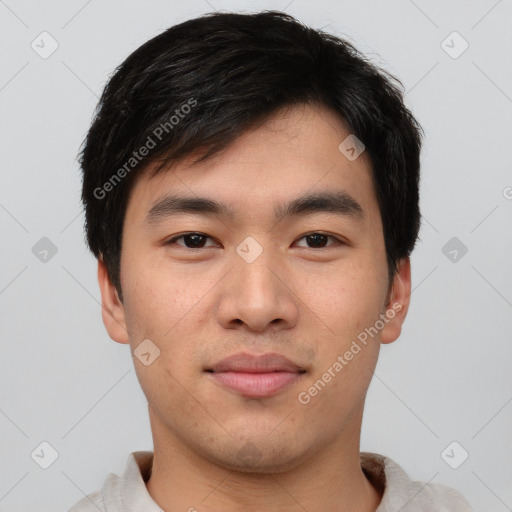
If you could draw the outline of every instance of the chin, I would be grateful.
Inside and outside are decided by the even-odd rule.
[[[215,464],[231,471],[256,474],[283,473],[292,470],[301,464],[307,457],[307,453],[305,453],[303,448],[296,452],[293,451],[292,443],[288,444],[283,450],[283,442],[278,440],[274,441],[279,445],[273,445],[266,437],[258,441],[257,435],[254,440],[237,443],[237,446],[226,446],[224,453],[203,453],[203,456],[210,459]]]

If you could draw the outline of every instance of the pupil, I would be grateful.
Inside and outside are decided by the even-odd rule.
[[[315,234],[311,235],[308,235],[308,237],[311,241],[312,238],[314,240],[313,243],[314,246],[318,246],[318,242],[320,242],[320,244],[323,248],[324,244],[322,244],[320,239],[323,239],[324,242],[327,237],[325,236],[327,235],[319,234]]]
[[[188,235],[183,239],[185,240],[185,244],[187,247],[196,248],[202,245],[201,243],[201,239],[205,238],[201,235],[193,234],[195,235]],[[196,242],[192,242],[192,244],[187,243],[187,240],[191,240],[192,239],[196,240],[194,241]]]

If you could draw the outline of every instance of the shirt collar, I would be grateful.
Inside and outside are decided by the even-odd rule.
[[[390,458],[375,453],[361,452],[361,467],[367,478],[382,496],[382,500],[376,512],[392,512],[398,510],[405,512],[409,510],[428,510],[421,508],[417,506],[429,502],[430,491],[426,489],[426,495],[422,496],[426,484],[419,486],[421,482],[412,482],[403,469]],[[139,451],[129,454],[122,477],[113,475],[106,481],[102,491],[106,512],[165,512],[155,502],[147,490],[146,483],[151,476],[153,457],[153,451]],[[446,488],[447,495],[444,490],[442,495],[448,499],[447,504],[460,500],[460,505],[468,505],[457,492]],[[453,509],[459,511],[472,510],[458,507]]]

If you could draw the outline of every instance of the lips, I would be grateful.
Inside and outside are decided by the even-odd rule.
[[[238,353],[224,359],[205,370],[209,374],[210,378],[223,387],[249,398],[262,398],[272,396],[276,394],[299,379],[307,371],[280,354],[272,353],[261,355],[253,355],[245,353]]]
[[[290,372],[295,372],[304,371],[297,365],[287,358],[279,354],[274,353],[270,353],[262,355],[253,355],[245,353],[239,353],[228,357],[220,361],[214,365],[207,371],[218,372],[224,372],[228,371],[252,373],[263,373],[283,371]]]

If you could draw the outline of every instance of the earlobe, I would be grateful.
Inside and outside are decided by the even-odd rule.
[[[387,321],[381,333],[381,343],[387,344],[393,342],[400,336],[403,323],[405,320],[409,306],[411,291],[411,283],[410,258],[404,258],[400,260],[397,272],[394,278],[388,303],[385,312]]]
[[[110,280],[106,266],[102,258],[98,258],[98,281],[100,289],[102,301],[102,316],[103,322],[111,339],[119,343],[129,344],[129,337],[126,327],[124,307],[120,300],[116,289]]]

